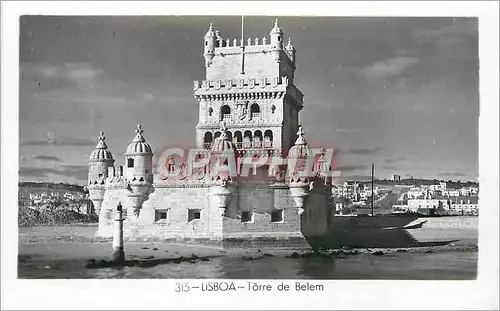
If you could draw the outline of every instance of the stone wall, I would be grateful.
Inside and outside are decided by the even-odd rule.
[[[224,219],[224,238],[277,238],[275,239],[294,237],[300,236],[300,220],[289,194],[288,187],[278,188],[273,188],[268,185],[241,185],[237,194],[232,200],[230,206],[226,211],[226,216]],[[273,211],[277,213],[282,210],[282,220],[278,221],[272,222],[272,216]],[[242,221],[242,211],[248,211],[252,216],[250,221],[246,222]]]
[[[221,49],[221,54],[216,55],[213,59],[212,64],[206,69],[206,79],[209,80],[235,78],[241,78],[242,61],[241,48],[237,47],[238,48],[225,49]],[[259,47],[245,47],[246,50],[244,58],[244,64],[245,76],[254,77],[268,76],[273,77],[280,76],[280,71],[279,64],[273,58],[269,49],[264,53],[262,48],[258,51],[251,51]]]

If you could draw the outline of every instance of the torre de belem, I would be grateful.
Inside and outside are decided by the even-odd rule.
[[[331,187],[330,166],[324,159],[324,152],[315,155],[307,144],[298,117],[303,105],[303,95],[293,82],[297,62],[296,51],[289,38],[286,44],[277,20],[268,37],[243,40],[224,40],[211,24],[203,41],[206,72],[206,80],[194,82],[194,96],[199,105],[199,121],[196,127],[196,152],[194,157],[183,160],[174,155],[154,154],[153,149],[147,142],[141,125],[137,126],[136,135],[126,149],[124,166],[115,166],[112,154],[108,149],[102,131],[95,150],[90,155],[87,191],[99,217],[97,236],[112,237],[117,204],[122,203],[124,211],[124,236],[129,239],[147,240],[152,239],[193,243],[204,243],[224,246],[255,247],[262,245],[283,246],[303,246],[319,238],[326,233],[333,214],[329,201]],[[309,175],[299,173],[304,168],[314,159]]]

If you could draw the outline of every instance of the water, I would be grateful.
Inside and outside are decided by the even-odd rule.
[[[172,263],[167,263],[145,268],[137,267],[126,267],[121,269],[107,268],[91,269],[85,268],[86,261],[80,260],[48,260],[34,256],[27,258],[19,258],[18,278],[78,279],[95,278],[99,279],[108,278],[130,278],[134,279],[145,278],[177,279],[185,278],[252,279],[382,279],[437,280],[476,279],[478,252],[442,252],[440,253],[393,253],[382,256],[374,256],[370,254],[351,255],[344,258],[327,259],[323,258],[301,258],[297,259],[287,258],[283,256],[267,257],[250,261],[244,260],[239,257],[224,257],[212,258],[208,261]]]

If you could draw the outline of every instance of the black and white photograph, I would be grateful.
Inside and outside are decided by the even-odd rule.
[[[7,61],[18,74],[2,71],[2,90],[12,94],[8,101],[2,95],[2,228],[8,222],[17,238],[1,236],[12,244],[11,271],[16,282],[58,281],[63,288],[77,280],[129,279],[120,295],[134,294],[117,305],[124,309],[139,305],[149,285],[133,285],[138,279],[168,282],[160,308],[173,308],[164,304],[170,299],[194,299],[201,308],[204,300],[236,294],[251,300],[276,294],[282,301],[294,296],[317,300],[329,297],[319,308],[335,308],[336,295],[351,295],[360,302],[380,300],[378,305],[348,305],[348,308],[380,308],[384,295],[353,293],[344,288],[343,281],[382,281],[394,287],[403,280],[406,290],[395,288],[391,308],[461,306],[455,299],[470,299],[463,307],[498,309],[498,253],[498,207],[498,28],[490,44],[482,45],[485,14],[498,27],[498,2],[481,2],[472,14],[335,14],[335,1],[323,15],[301,14],[299,1],[294,15],[281,9],[290,2],[269,3],[274,8],[220,14],[214,9],[169,13],[169,2],[149,3],[152,14],[132,10],[141,3],[128,2],[125,15],[115,2],[99,11],[99,2],[80,4],[90,12],[79,12],[68,2],[60,15],[53,5],[47,13],[22,13],[13,17],[15,60],[5,58],[6,41],[2,40],[2,66]],[[411,290],[416,281],[450,281],[448,291],[441,294],[422,283]],[[480,293],[479,284],[484,273],[490,274],[491,286]],[[114,285],[102,285],[88,294],[103,300],[99,291]],[[443,300],[440,304],[414,302],[425,297]],[[260,308],[266,305],[226,306],[221,308]],[[480,54],[487,45],[494,56],[485,58]],[[360,286],[359,291],[369,291],[381,285]],[[113,306],[110,295],[101,306]],[[227,1],[217,7],[238,5]],[[489,95],[482,92],[487,79]],[[27,306],[40,308],[34,299]],[[486,272],[480,265],[494,266]],[[321,3],[314,5],[321,14]],[[130,299],[138,302],[123,306]],[[286,304],[278,308],[299,306]]]

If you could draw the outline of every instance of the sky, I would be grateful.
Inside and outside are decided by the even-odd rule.
[[[375,164],[376,178],[389,178],[393,174],[423,178],[451,180],[475,180],[478,176],[479,59],[478,54],[478,23],[476,18],[421,17],[315,17],[245,16],[245,37],[268,37],[277,17],[286,40],[289,36],[297,50],[297,66],[294,83],[304,94],[304,109],[298,115],[309,143],[337,149],[336,167],[347,178],[357,178],[370,175],[371,163]],[[124,165],[124,153],[138,123],[143,125],[145,138],[157,152],[168,146],[195,146],[195,127],[198,121],[198,105],[193,96],[193,80],[204,80],[203,38],[211,22],[224,38],[240,38],[241,16],[112,16],[93,17],[51,16],[22,16],[20,20],[20,165],[20,181],[47,181],[86,184],[88,158],[97,143],[100,130],[105,132],[106,142],[118,165]]]

